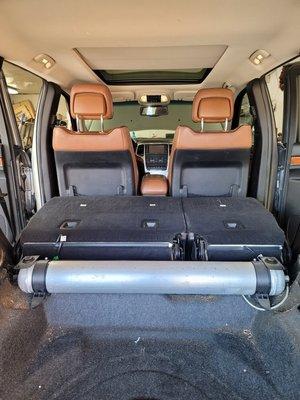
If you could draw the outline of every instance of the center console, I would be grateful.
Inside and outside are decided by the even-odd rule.
[[[168,181],[166,177],[163,175],[147,174],[143,177],[141,185],[141,194],[144,196],[167,196],[168,192]]]
[[[170,144],[158,143],[148,143],[146,144],[140,144],[139,147],[142,146],[142,149],[138,149],[139,153],[143,155],[142,156],[144,161],[145,173],[156,174],[167,175],[169,155],[171,146]]]

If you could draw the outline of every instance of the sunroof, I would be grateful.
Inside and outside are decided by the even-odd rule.
[[[129,85],[136,84],[134,85],[147,84],[149,85],[154,84],[194,84],[201,83],[208,75],[212,68],[200,68],[202,69],[162,70],[93,70],[106,84],[113,85]]]

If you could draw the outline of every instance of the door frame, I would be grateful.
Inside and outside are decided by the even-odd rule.
[[[275,192],[277,172],[278,161],[277,142],[275,120],[270,98],[266,82],[263,75],[263,77],[254,79],[247,84],[246,88],[254,120],[254,125],[256,140],[261,140],[255,151],[259,153],[256,155],[255,164],[252,169],[257,171],[255,187],[249,195],[254,196],[269,210],[272,211]]]
[[[297,77],[300,76],[300,61],[287,66],[287,71],[284,77],[284,99],[283,122],[283,143],[285,150],[285,157],[283,158],[282,165],[283,172],[279,185],[282,189],[279,197],[278,206],[278,217],[281,225],[285,225],[285,213],[289,182],[291,163],[291,159],[297,135],[299,121],[300,94],[297,88]],[[299,209],[300,211],[300,204]]]
[[[10,215],[13,238],[15,241],[21,231],[24,227],[26,222],[25,217],[22,211],[21,189],[18,182],[19,178],[17,163],[17,158],[22,150],[22,144],[15,117],[11,101],[9,97],[6,81],[2,69],[4,59],[0,57],[0,120],[1,138],[3,149],[3,154],[5,162],[4,167],[7,185],[8,195],[8,207]]]

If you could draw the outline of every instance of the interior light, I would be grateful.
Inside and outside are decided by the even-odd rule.
[[[163,94],[161,96],[161,102],[164,103],[168,103],[169,101],[169,99],[167,95]]]
[[[140,98],[140,102],[143,103],[147,103],[147,95],[143,94],[145,95],[141,95]]]
[[[34,56],[34,61],[38,63],[43,65],[46,69],[49,69],[53,67],[55,63],[56,63],[54,59],[48,55],[44,54],[40,54],[35,57]]]
[[[262,63],[264,60],[270,56],[270,52],[269,54],[266,50],[258,50],[256,51],[250,55],[249,59],[254,65],[258,65]]]
[[[170,97],[166,94],[154,94],[150,93],[148,94],[144,94],[140,96],[138,100],[140,105],[165,105],[169,104],[170,100]]]
[[[19,93],[18,90],[12,87],[8,87],[8,93],[12,95],[18,94]]]

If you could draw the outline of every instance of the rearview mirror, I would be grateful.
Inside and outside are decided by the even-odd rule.
[[[145,116],[152,117],[156,117],[166,115],[168,115],[168,108],[167,106],[157,105],[156,106],[148,105],[149,106],[144,106],[140,107],[140,115]]]

